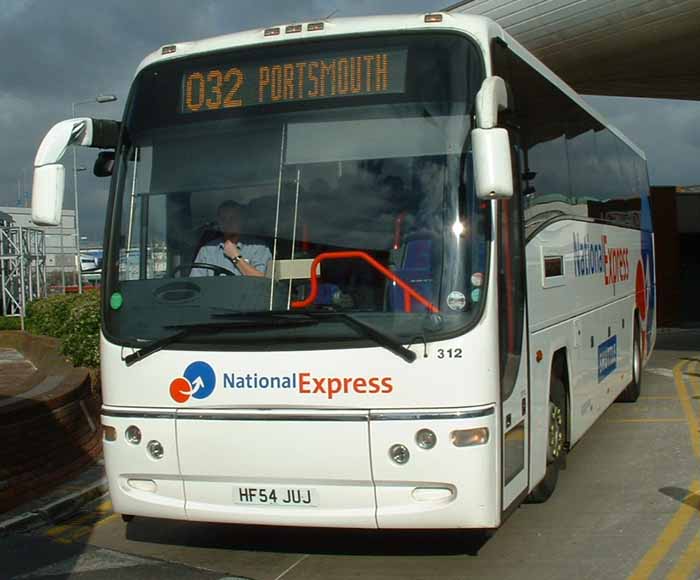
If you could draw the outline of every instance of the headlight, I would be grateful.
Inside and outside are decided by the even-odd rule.
[[[138,445],[141,441],[142,436],[140,429],[136,426],[132,425],[127,428],[125,434],[126,438],[128,442],[134,445]]]
[[[425,449],[432,449],[436,444],[437,440],[437,436],[432,430],[428,429],[422,429],[417,432],[415,437],[416,443],[420,448]]]
[[[164,450],[162,444],[155,440],[153,440],[148,443],[147,449],[151,457],[157,460],[161,459],[164,455]]]
[[[389,451],[389,455],[392,460],[396,463],[402,465],[408,462],[410,457],[410,453],[407,447],[401,444],[395,444],[390,447]]]

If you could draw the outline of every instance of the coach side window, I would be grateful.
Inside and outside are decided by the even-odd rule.
[[[515,387],[523,347],[522,340],[525,317],[524,249],[522,212],[523,198],[516,195],[511,199],[498,202],[498,227],[499,231],[498,258],[499,340],[501,396],[504,401],[510,397]],[[517,111],[518,98],[515,87],[510,87],[512,91],[512,101],[515,105],[515,111],[508,111],[499,115],[499,125],[508,128],[513,152],[513,170],[516,192],[522,192],[522,180],[517,177],[519,172],[521,179],[525,170],[527,151],[524,142],[523,129],[518,118],[513,113]],[[500,43],[494,43],[494,74],[502,77],[509,84],[512,74],[511,60],[513,55],[508,48]]]
[[[571,107],[565,95],[538,72],[509,50],[508,74],[514,101],[514,121],[519,131],[522,149],[522,167],[521,174],[524,216],[527,230],[554,215],[570,213],[571,193],[569,183],[569,170],[566,145],[567,119]]]

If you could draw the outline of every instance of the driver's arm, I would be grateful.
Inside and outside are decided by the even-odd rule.
[[[255,267],[249,263],[245,260],[241,258],[237,261],[235,265],[244,276],[259,277],[264,277],[265,273],[260,271]]]
[[[225,253],[232,261],[241,274],[245,276],[256,277],[264,277],[266,264],[266,260],[262,260],[268,255],[271,257],[266,247],[256,245],[250,246],[248,259],[242,255],[238,245],[231,242],[225,242],[224,249]]]

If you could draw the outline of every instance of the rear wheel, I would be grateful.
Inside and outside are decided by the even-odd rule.
[[[636,402],[641,393],[642,371],[642,362],[641,341],[640,326],[637,318],[635,317],[633,340],[632,359],[632,380],[616,399],[619,402]]]
[[[547,439],[547,466],[544,479],[532,490],[527,499],[531,503],[544,503],[553,493],[557,484],[560,470],[563,464],[566,451],[567,418],[566,409],[566,398],[564,384],[560,378],[553,373],[550,385],[550,394]]]

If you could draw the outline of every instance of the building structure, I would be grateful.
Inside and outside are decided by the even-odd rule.
[[[25,228],[35,228],[44,233],[46,275],[49,293],[56,293],[63,292],[63,287],[77,284],[77,273],[75,215],[74,210],[63,209],[61,224],[57,226],[38,226],[33,223],[31,217],[31,208],[6,206],[0,207],[0,211],[10,216],[16,225]]]
[[[700,185],[693,186],[656,186],[651,188],[653,217],[655,230],[655,243],[657,274],[658,322],[660,326],[691,327],[700,325],[700,303],[697,299],[697,290],[700,285],[700,221]]]
[[[45,245],[45,234],[39,228],[19,225],[10,214],[0,211],[0,316],[22,316],[22,330],[26,306],[30,301],[47,296],[47,289]]]

